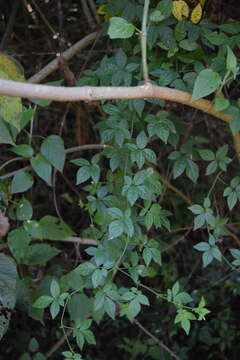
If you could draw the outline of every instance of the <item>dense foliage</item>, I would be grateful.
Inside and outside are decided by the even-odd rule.
[[[240,188],[239,164],[240,142],[240,97],[238,81],[239,68],[240,24],[232,16],[221,21],[216,14],[218,8],[214,1],[189,2],[188,14],[183,1],[162,0],[150,2],[147,30],[147,69],[152,83],[190,93],[192,102],[207,96],[217,112],[226,114],[226,122],[190,107],[157,99],[147,98],[61,105],[44,100],[22,100],[16,97],[0,96],[0,250],[0,332],[1,342],[0,359],[43,360],[48,358],[85,359],[119,359],[197,359],[204,355],[208,359],[237,359],[239,351],[239,316],[237,312],[239,297],[240,240],[238,236]],[[71,72],[67,63],[62,64],[62,75],[53,74],[51,79],[57,87],[69,82],[69,74],[73,75],[76,86],[135,86],[143,84],[142,58],[144,43],[140,44],[143,8],[147,1],[97,0],[96,4],[101,30],[94,55],[90,58],[85,54],[74,59]],[[22,71],[11,55],[16,44],[13,40],[13,46],[0,55],[0,78],[25,81]],[[45,19],[46,30],[57,20],[46,15],[44,8],[35,14]],[[195,20],[190,13],[200,3],[203,18]],[[79,5],[69,0],[65,6],[79,11]],[[79,78],[79,61],[82,67]]]

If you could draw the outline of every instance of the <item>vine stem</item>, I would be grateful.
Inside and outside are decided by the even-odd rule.
[[[142,58],[143,76],[145,84],[149,82],[148,68],[147,61],[147,24],[148,12],[149,8],[150,0],[145,0],[144,3],[143,15],[142,20],[141,39],[141,46]]]

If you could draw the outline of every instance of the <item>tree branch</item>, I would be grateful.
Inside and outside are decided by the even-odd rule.
[[[144,85],[132,87],[115,87],[111,86],[103,87],[86,86],[80,87],[60,87],[26,83],[22,82],[18,82],[10,80],[0,79],[0,95],[17,96],[24,98],[45,99],[64,102],[69,101],[93,101],[104,100],[125,99],[148,98],[157,98],[171,101],[183,104],[200,110],[216,117],[228,123],[230,122],[231,116],[215,110],[212,103],[210,101],[203,99],[191,102],[191,94],[175,89],[164,87],[155,86],[150,83]]]
[[[96,31],[88,35],[82,39],[77,42],[72,46],[61,54],[64,59],[66,60],[70,60],[75,54],[79,52],[85,48],[100,36],[100,32]],[[29,84],[30,83],[37,83],[41,81],[54,71],[58,69],[59,66],[58,57],[57,57],[49,63],[37,73],[28,79]]]

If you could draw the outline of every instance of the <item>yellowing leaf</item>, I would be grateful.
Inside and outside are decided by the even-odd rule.
[[[96,14],[105,15],[106,14],[105,7],[106,9],[106,5],[100,5],[102,6],[98,7],[96,12],[98,13]]]
[[[8,123],[12,125],[17,129],[20,129],[20,116],[23,110],[22,105],[21,98],[18,97],[0,96],[0,121],[2,120],[1,119]],[[0,78],[5,79],[11,80],[11,77],[5,72],[1,69],[0,72]]]
[[[22,106],[21,99],[18,97],[1,96],[0,99],[0,116],[4,121],[9,123],[18,129],[20,129],[20,115],[22,111]]]
[[[0,52],[0,65],[1,71],[3,71],[8,77],[8,79],[18,81],[25,81],[25,78],[23,74],[23,70],[20,64],[14,58],[10,56]]]
[[[184,18],[182,17],[188,17],[189,15],[189,8],[188,4],[184,1],[183,0],[179,0],[177,1],[173,1],[173,4],[172,13],[175,18],[180,21]]]
[[[114,15],[113,15],[109,13],[105,10],[107,6],[108,5],[100,5],[102,6],[98,7],[96,12],[98,13],[96,14],[104,15],[104,20],[107,21],[114,16]],[[116,15],[118,14],[114,14]]]
[[[199,4],[195,6],[196,7],[192,10],[191,17],[191,22],[194,24],[196,24],[201,20],[203,11],[202,12],[202,7],[200,3]]]
[[[203,8],[206,2],[206,0],[199,0],[200,3],[202,7]]]

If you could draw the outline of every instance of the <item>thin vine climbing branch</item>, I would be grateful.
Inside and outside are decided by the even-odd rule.
[[[149,6],[150,0],[145,0],[144,5],[142,22],[141,37],[141,44],[142,58],[143,76],[145,84],[149,81],[148,69],[147,60],[147,22]]]

